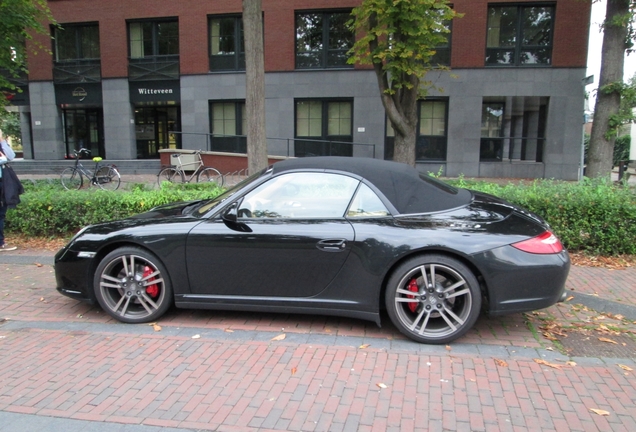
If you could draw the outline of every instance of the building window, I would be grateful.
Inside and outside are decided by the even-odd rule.
[[[517,6],[489,6],[488,13],[487,46],[485,63],[489,66],[500,66],[504,65],[517,66],[543,66],[551,64],[553,31],[555,9],[553,5],[521,5]]]
[[[101,78],[100,48],[99,29],[98,25],[93,23],[64,25],[53,29],[54,49],[54,56],[53,79],[56,84],[73,83],[100,82]]]
[[[211,71],[224,70],[245,70],[245,53],[242,20],[240,16],[224,16],[222,17],[211,17],[209,20],[209,43],[210,49],[209,68]]]
[[[442,66],[450,66],[451,54],[451,47],[452,25],[452,21],[445,22],[445,26],[449,31],[448,33],[444,33],[446,40],[445,42],[436,46],[435,50],[436,52],[432,58],[430,62],[433,66],[437,65]]]
[[[419,120],[418,120],[416,144],[416,161],[442,161],[446,160],[447,144],[447,135],[448,99],[431,99],[421,100],[418,103]],[[395,133],[388,118],[386,123],[387,127],[385,143],[385,159],[392,160],[394,152],[394,139]]]
[[[296,133],[295,150],[295,156],[317,156],[321,155],[352,156],[352,144],[353,139],[352,130],[352,111],[353,104],[352,100],[295,100],[295,115],[296,119],[295,126]]]
[[[484,98],[482,105],[481,138],[480,149],[480,161],[490,161],[499,162],[504,160],[519,161],[542,162],[549,98],[545,97],[497,97],[495,98]]]
[[[89,59],[100,59],[100,49],[99,28],[97,24],[83,24],[81,25],[62,25],[62,27],[54,27],[55,62],[59,62]]]
[[[215,151],[237,153],[247,153],[247,141],[245,136],[247,131],[246,118],[246,109],[244,101],[210,101],[210,120],[212,137],[211,142],[211,150]]]
[[[354,67],[347,64],[347,52],[354,44],[354,34],[346,27],[346,22],[351,19],[350,12],[305,12],[296,14],[296,69],[315,68],[335,68]]]
[[[130,58],[143,58],[170,55],[179,55],[178,21],[174,20],[172,21],[155,21],[133,22],[129,23],[130,53]]]
[[[128,23],[130,56],[129,65],[129,77],[130,81],[179,79],[179,35],[178,22],[174,20],[162,20],[160,21],[141,21]]]

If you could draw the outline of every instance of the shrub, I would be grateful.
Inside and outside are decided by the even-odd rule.
[[[501,185],[489,182],[460,180],[448,181],[458,186],[489,193],[526,208],[544,218],[569,250],[604,255],[636,254],[636,193],[628,188],[603,179],[595,180],[586,179],[579,183],[541,180],[525,183]],[[65,191],[53,182],[25,184],[26,193],[22,197],[22,204],[7,213],[6,228],[7,232],[19,232],[28,236],[68,236],[85,225],[127,217],[166,203],[211,198],[219,194],[222,189],[208,184],[174,184],[164,183],[160,189],[147,189],[142,183],[128,190],[112,192],[93,189],[77,191]]]
[[[605,255],[636,254],[636,195],[633,190],[605,179],[586,179],[580,183],[539,180],[529,183],[499,185],[481,182],[467,182],[461,179],[452,183],[462,187],[466,187],[495,195],[526,208],[544,218],[559,237],[568,250]]]
[[[156,206],[173,202],[212,198],[218,195],[222,190],[218,186],[210,184],[172,184],[166,183],[159,189],[147,189],[141,186],[133,188],[129,191],[105,191],[94,188],[85,190],[69,191],[65,190],[58,184],[52,183],[30,184],[24,181],[25,193],[21,197],[22,203],[7,213],[6,228],[7,232],[19,232],[27,236],[68,236],[86,225],[123,218],[149,210]]]

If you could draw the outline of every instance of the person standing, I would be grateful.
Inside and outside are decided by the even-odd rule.
[[[0,131],[0,191],[3,187],[2,170],[3,165],[14,159],[15,153],[5,140]],[[15,246],[11,246],[5,243],[4,234],[4,226],[5,218],[8,207],[4,200],[0,200],[0,252],[5,251],[10,251],[18,248]]]

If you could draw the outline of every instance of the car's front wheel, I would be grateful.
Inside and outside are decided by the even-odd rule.
[[[447,343],[458,338],[467,332],[474,324],[480,313],[482,299],[479,285],[477,279],[467,266],[455,259],[444,255],[430,254],[410,259],[399,266],[389,279],[385,298],[387,310],[393,323],[404,335],[418,342],[438,344]]]
[[[171,306],[173,299],[172,289],[167,271],[158,258],[148,252],[138,248],[130,247],[124,247],[115,250],[104,257],[98,266],[95,275],[94,283],[96,298],[103,309],[111,316],[120,321],[130,323],[140,323],[154,321],[163,315]]]

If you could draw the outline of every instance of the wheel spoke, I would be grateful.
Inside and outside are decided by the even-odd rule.
[[[122,310],[121,315],[124,316],[130,301],[130,297],[124,296],[122,296],[118,303],[116,305],[113,310],[116,312],[118,311],[123,301],[124,302],[125,300],[125,303]]]
[[[456,331],[457,329],[456,325],[448,318],[444,312],[445,311],[447,312],[459,320],[456,315],[452,314],[448,309],[443,309],[445,310],[439,310],[437,311],[440,315],[453,331]]]
[[[424,321],[421,326],[419,331],[419,335],[423,335],[426,328],[428,324],[431,315],[432,314],[428,313]]]
[[[462,295],[471,293],[469,292],[471,291],[467,288],[464,289],[456,292],[455,292],[446,296],[447,299],[453,298]]]
[[[397,290],[397,293],[404,295],[408,295],[412,296],[418,293],[415,293],[415,292],[403,289],[401,289],[401,288]]]
[[[416,298],[409,298],[399,297],[401,298],[396,298],[396,302],[399,303],[418,303],[420,300]],[[412,295],[411,293],[410,295]]]
[[[121,285],[119,284],[112,284],[104,282],[101,282],[100,285],[101,287],[117,289],[121,289]]]
[[[425,289],[428,287],[429,287],[429,280],[427,274],[426,268],[424,265],[420,267],[420,271],[424,281],[424,283],[423,285]]]
[[[443,293],[447,293],[461,286],[466,284],[466,282],[462,279],[449,287],[444,289],[443,292]]]
[[[410,328],[411,331],[414,331],[417,326],[418,323],[426,312],[424,309],[423,309],[415,319],[414,319],[412,324]]]
[[[463,325],[465,321],[454,313],[452,310],[445,306],[444,309],[457,323],[459,325]]]

